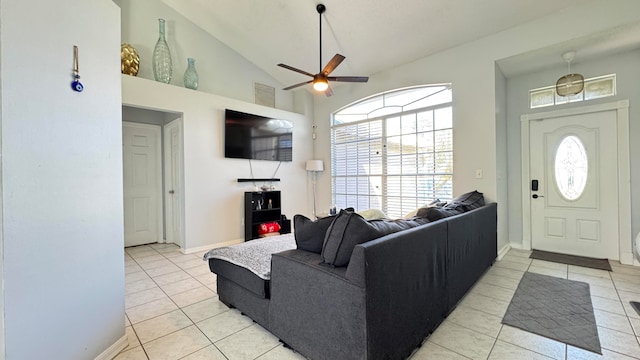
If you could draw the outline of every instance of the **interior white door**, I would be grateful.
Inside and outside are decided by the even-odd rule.
[[[125,247],[158,242],[162,241],[161,174],[160,139],[160,126],[123,122],[123,174]]]
[[[181,120],[177,119],[164,126],[165,158],[165,211],[166,239],[168,243],[175,243],[184,248],[181,234],[182,232],[182,194],[181,190],[182,182],[182,150],[181,141],[182,137],[181,126]]]
[[[531,241],[534,249],[589,257],[619,259],[618,206],[618,175],[616,111],[612,110],[575,115],[550,118],[532,122],[530,128],[530,147],[529,152],[530,162],[531,228]],[[536,181],[538,189],[534,190]]]

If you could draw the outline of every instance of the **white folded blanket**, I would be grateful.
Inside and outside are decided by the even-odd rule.
[[[271,255],[277,253],[296,248],[295,239],[293,233],[274,236],[247,241],[246,242],[230,246],[213,249],[208,252],[204,255],[203,260],[208,261],[208,259],[220,259],[247,269],[261,278],[265,280],[270,280],[271,264]]]

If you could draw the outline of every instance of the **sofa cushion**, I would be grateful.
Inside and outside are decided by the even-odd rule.
[[[314,221],[300,214],[294,216],[293,220],[294,224],[294,235],[296,244],[298,249],[320,254],[322,250],[326,232],[336,216],[332,216],[321,218],[315,221]]]
[[[425,224],[428,220],[419,218],[408,220],[403,219],[397,220],[380,219],[368,221],[358,214],[351,211],[342,210],[336,217],[327,230],[322,249],[321,256],[324,263],[338,267],[348,265],[354,246],[383,236],[392,233]]]
[[[463,194],[453,199],[449,204],[445,205],[445,208],[459,210],[463,212],[469,211],[483,206],[485,205],[483,194],[479,192],[474,190],[474,191]]]

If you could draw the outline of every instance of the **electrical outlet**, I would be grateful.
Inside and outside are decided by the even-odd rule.
[[[478,179],[482,179],[483,177],[483,170],[481,169],[476,169],[475,172],[475,178]]]

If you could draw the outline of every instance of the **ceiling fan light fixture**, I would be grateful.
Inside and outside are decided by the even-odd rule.
[[[327,90],[329,86],[328,82],[326,79],[322,78],[315,78],[313,82],[313,89],[319,92],[323,92]]]
[[[571,73],[570,63],[572,62],[576,54],[576,51],[568,51],[562,54],[562,58],[567,62],[568,68],[568,74],[561,77],[557,80],[556,85],[556,93],[560,96],[569,96],[578,94],[583,91],[584,87],[584,79],[583,75],[579,74]]]

